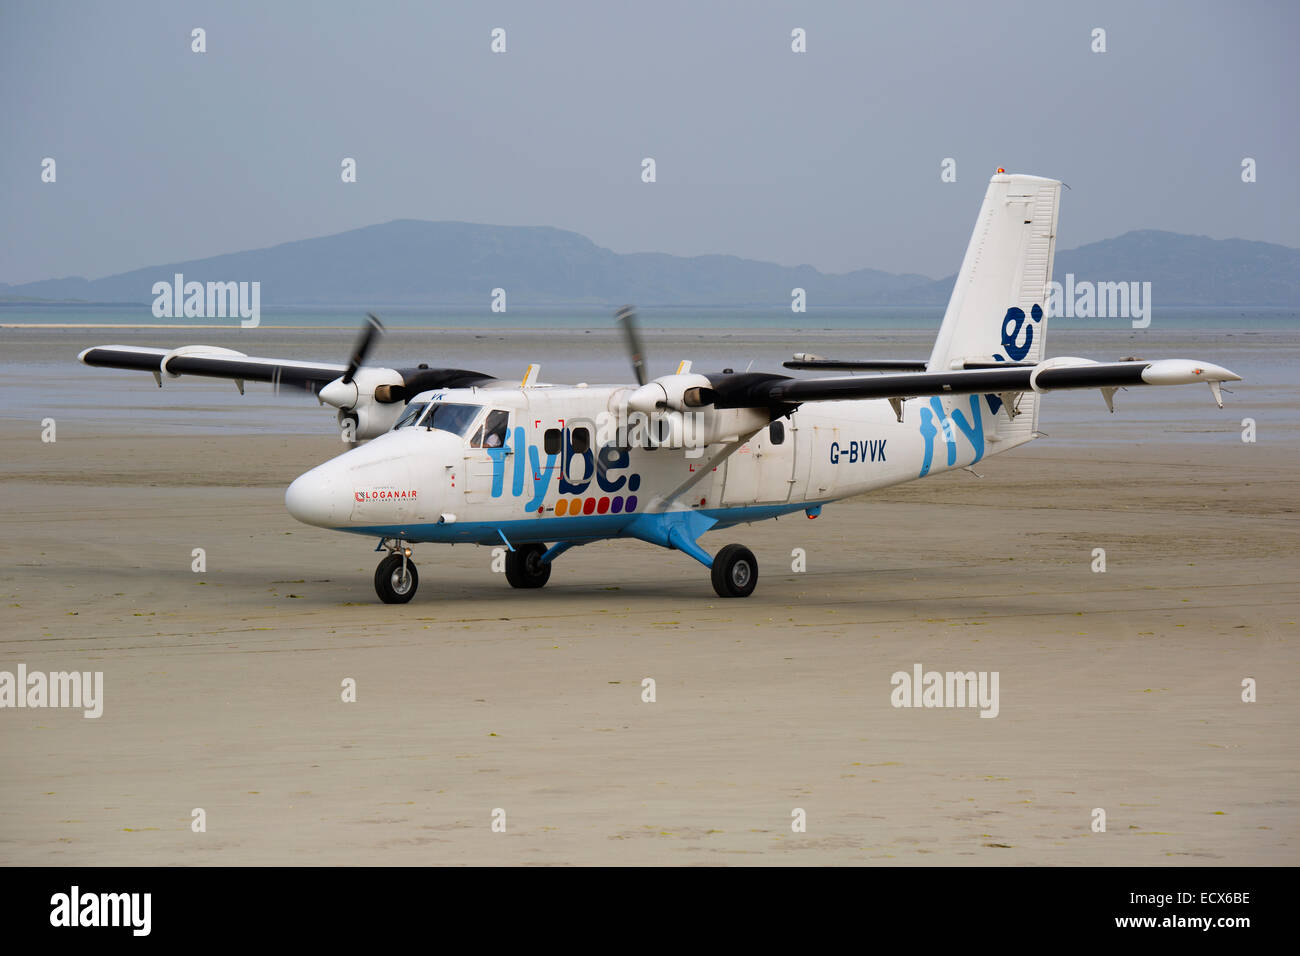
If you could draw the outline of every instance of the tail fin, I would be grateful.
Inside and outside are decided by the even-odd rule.
[[[1061,182],[1047,178],[998,173],[991,179],[928,364],[930,372],[962,367],[963,362],[1038,362],[1044,358],[1047,293],[1052,274]],[[987,401],[1003,448],[1029,440],[1037,429],[1037,394],[1024,393],[1010,415],[1001,415],[1003,401],[991,395]]]

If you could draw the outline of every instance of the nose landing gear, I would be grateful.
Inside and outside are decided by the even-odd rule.
[[[390,554],[380,562],[376,570],[374,580],[376,593],[384,603],[395,604],[409,602],[416,592],[418,585],[418,574],[414,563],[410,560],[411,550],[400,541],[389,546]]]

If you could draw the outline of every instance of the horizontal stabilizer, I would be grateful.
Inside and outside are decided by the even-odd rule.
[[[846,361],[831,359],[796,356],[793,360],[782,363],[785,368],[804,370],[873,371],[924,371],[927,367],[927,360],[912,360],[890,359],[855,361]]]

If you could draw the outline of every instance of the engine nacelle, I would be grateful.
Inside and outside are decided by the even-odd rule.
[[[318,400],[339,409],[338,421],[346,440],[350,427],[352,436],[357,440],[374,438],[391,428],[405,408],[405,402],[392,400],[390,393],[392,388],[404,384],[401,375],[394,370],[385,368],[362,368],[357,371],[352,381],[345,383],[340,377],[324,385],[317,394]]]
[[[344,382],[342,376],[322,386],[317,395],[320,401],[340,409],[349,410],[371,401],[386,403],[390,400],[389,392],[392,386],[400,386],[404,384],[402,376],[395,369],[377,368],[360,368],[350,382]],[[384,393],[377,397],[377,391]]]
[[[337,414],[340,429],[346,442],[350,432],[352,438],[359,441],[371,439],[388,431],[405,409],[405,404],[382,404],[368,399],[351,409],[340,409]]]
[[[631,411],[647,413],[665,409],[680,411],[700,408],[712,404],[714,399],[709,380],[702,374],[686,373],[659,377],[636,389],[627,397],[627,406]]]

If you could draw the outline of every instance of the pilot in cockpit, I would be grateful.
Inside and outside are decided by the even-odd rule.
[[[491,410],[484,424],[472,443],[472,447],[498,448],[503,446],[507,431],[508,423],[508,412],[503,410]]]

